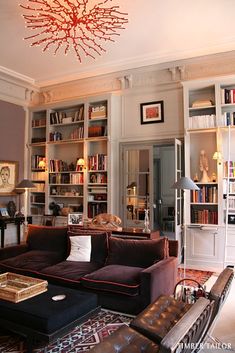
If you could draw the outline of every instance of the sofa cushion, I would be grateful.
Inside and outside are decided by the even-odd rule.
[[[140,284],[140,274],[143,269],[144,268],[127,266],[117,265],[108,265],[110,266],[105,266],[81,278],[81,282],[85,287],[97,290],[107,291],[112,292],[124,294],[130,296],[135,296],[139,294]]]
[[[85,236],[74,236],[70,237],[70,253],[67,259],[69,261],[77,261],[82,262],[80,261],[90,262],[91,256],[91,237],[92,236],[89,235]]]
[[[104,231],[100,232],[96,230],[82,229],[75,232],[68,231],[68,256],[70,252],[70,237],[75,236],[85,236],[90,235],[91,237],[91,262],[95,262],[99,264],[104,265],[105,262],[108,254],[108,233]]]
[[[55,264],[61,261],[61,254],[53,251],[48,251],[32,250],[17,256],[1,261],[0,266],[0,268],[9,271],[17,270],[18,269],[34,271],[39,271],[42,269]]]
[[[52,251],[60,253],[64,257],[66,256],[67,248],[67,227],[56,227],[46,226],[28,225],[28,233],[27,242],[30,250],[39,250]]]
[[[85,262],[63,261],[59,263],[49,267],[45,268],[40,273],[44,274],[57,282],[62,283],[66,282],[70,283],[76,282],[80,282],[81,277],[86,275],[87,274],[97,270],[99,267],[98,263],[86,262]]]
[[[109,254],[106,263],[106,265],[116,264],[128,266],[136,266],[145,268],[150,266],[154,263],[160,261],[168,256],[168,242],[167,238],[163,238],[155,240],[139,240],[121,239],[113,237],[109,237]]]

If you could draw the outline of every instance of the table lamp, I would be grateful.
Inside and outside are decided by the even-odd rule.
[[[27,213],[28,197],[28,193],[30,189],[36,188],[36,186],[31,181],[27,179],[23,179],[17,186],[16,184],[16,189],[19,190],[23,190],[21,191],[25,192],[25,203],[24,201],[25,207],[25,221],[24,223],[27,228]]]

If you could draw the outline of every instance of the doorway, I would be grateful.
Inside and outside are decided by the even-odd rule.
[[[178,239],[179,237],[181,214],[181,202],[179,202],[177,193],[171,187],[177,178],[181,176],[181,141],[174,139],[166,141],[146,143],[124,143],[120,145],[122,160],[121,176],[122,182],[122,193],[120,209],[120,215],[122,219],[123,227],[144,227],[144,209],[149,208],[150,224],[151,229],[159,229],[161,235],[166,236],[171,239]]]

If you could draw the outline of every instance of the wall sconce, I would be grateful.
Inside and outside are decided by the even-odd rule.
[[[76,170],[79,171],[83,171],[85,168],[85,162],[83,158],[79,158],[77,161],[77,165]]]
[[[213,154],[213,155],[212,159],[215,160],[217,160],[217,162],[220,166],[222,163],[222,156],[221,152],[217,151]]]

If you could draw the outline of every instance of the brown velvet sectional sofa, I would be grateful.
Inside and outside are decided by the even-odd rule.
[[[105,231],[86,229],[79,229],[75,232],[69,232],[67,227],[52,227],[29,225],[27,243],[0,249],[0,272],[14,272],[46,279],[49,283],[76,288],[80,290],[95,292],[98,296],[98,302],[102,307],[128,313],[136,314],[143,310],[146,306],[160,296],[172,294],[177,280],[178,250],[178,241],[170,241],[166,238],[161,238],[157,240],[135,240],[115,238]],[[67,261],[70,251],[70,237],[81,237],[91,235],[91,250],[90,261]]]

